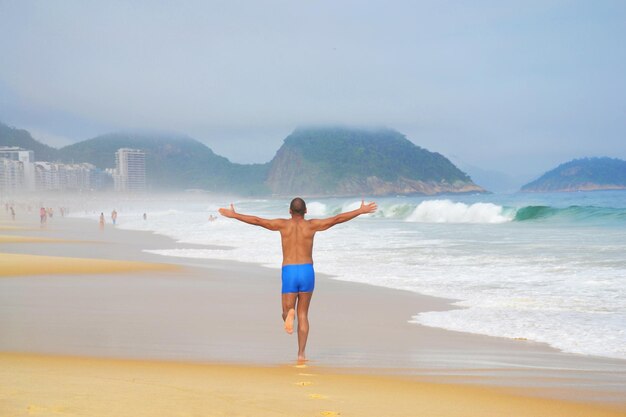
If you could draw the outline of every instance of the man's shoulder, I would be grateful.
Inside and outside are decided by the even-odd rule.
[[[282,219],[280,220],[284,220],[284,225],[287,227],[297,227],[312,228],[318,221],[319,223],[319,219],[296,219],[291,218],[287,219]]]
[[[311,219],[306,221],[306,226],[309,230],[316,231],[317,231],[321,224],[322,226],[324,219]]]
[[[271,219],[270,221],[281,228],[286,227],[290,224],[291,219],[281,218]]]

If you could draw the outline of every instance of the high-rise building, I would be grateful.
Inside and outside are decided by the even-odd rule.
[[[23,190],[24,186],[24,165],[22,162],[0,157],[0,195],[8,193],[9,194],[15,193]]]
[[[27,150],[22,148],[16,147],[12,147],[0,146],[0,158],[10,159],[12,160],[24,162],[30,162],[30,163],[34,162],[34,152],[31,150]]]
[[[3,162],[0,166],[0,189],[7,191],[33,191],[35,188],[35,176],[34,155],[33,151],[17,147],[5,147],[0,147],[0,158]]]
[[[116,171],[114,177],[115,190],[125,192],[143,192],[146,190],[145,169],[145,153],[141,150],[122,148],[116,152]]]

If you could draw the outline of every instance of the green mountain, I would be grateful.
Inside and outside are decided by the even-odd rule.
[[[115,168],[115,152],[120,148],[142,149],[146,155],[146,179],[149,190],[175,190],[195,188],[216,192],[250,195],[351,195],[428,194],[470,192],[485,192],[482,188],[474,184],[468,176],[440,154],[427,151],[415,145],[398,132],[388,129],[373,130],[337,127],[296,129],[285,141],[271,162],[264,164],[236,164],[217,154],[203,144],[185,135],[123,133],[107,134],[56,150],[37,141],[27,131],[14,129],[0,124],[0,145],[17,146],[35,151],[35,160],[59,161],[70,163],[88,162],[101,169]]]
[[[482,188],[474,184],[469,177],[442,155],[428,151],[415,145],[398,132],[388,129],[361,129],[338,127],[297,129],[288,136],[272,161],[266,184],[276,195],[347,195],[430,194],[468,192],[485,192]]]
[[[605,157],[600,158],[590,158],[576,159],[560,165],[556,168],[543,174],[540,178],[522,187],[520,191],[527,192],[558,192],[626,189],[626,161]]]
[[[46,161],[55,161],[59,159],[59,151],[34,139],[28,131],[7,126],[6,124],[0,123],[0,146],[6,146],[19,147],[34,151],[35,160]]]
[[[64,162],[89,162],[102,169],[115,167],[115,153],[120,148],[142,149],[146,154],[146,181],[149,189],[170,190],[188,188],[199,188],[211,191],[249,194],[266,194],[267,190],[263,184],[268,168],[267,164],[242,165],[233,163],[221,156],[217,155],[205,145],[187,136],[158,134],[126,134],[118,133],[104,135],[59,149]]]

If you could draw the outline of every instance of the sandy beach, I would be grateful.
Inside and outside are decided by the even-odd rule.
[[[528,416],[619,416],[625,413],[596,405],[537,398],[517,394],[505,389],[467,386],[449,383],[444,384],[419,382],[409,379],[367,375],[341,374],[314,367],[281,366],[270,367],[71,358],[1,354],[2,369],[0,383],[3,388],[1,404],[6,415],[147,416],[187,416],[192,415],[215,416],[370,416],[466,416],[470,415],[493,416],[523,415]]]
[[[280,282],[278,270],[245,263],[163,257],[142,250],[192,247],[152,233],[117,230],[110,224],[100,231],[96,222],[55,217],[45,228],[40,228],[35,217],[13,222],[2,212],[0,224],[0,415],[138,416],[147,415],[369,416],[466,415],[587,416],[626,415],[626,364],[620,360],[562,353],[543,344],[446,331],[407,323],[416,312],[451,309],[450,301],[396,290],[336,281],[320,274],[311,310],[311,331],[306,368],[295,366],[296,340],[283,332],[280,314]]]

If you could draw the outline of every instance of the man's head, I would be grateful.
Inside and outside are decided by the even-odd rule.
[[[293,215],[304,216],[307,210],[306,209],[306,204],[302,198],[297,197],[292,200],[290,204],[290,213]]]

